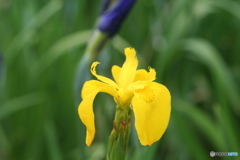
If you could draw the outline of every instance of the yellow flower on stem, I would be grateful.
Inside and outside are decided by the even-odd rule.
[[[91,67],[91,73],[100,81],[94,80],[87,81],[84,85],[81,93],[82,101],[79,106],[78,111],[80,118],[86,127],[87,129],[86,142],[87,146],[90,146],[94,138],[95,134],[95,128],[93,108],[93,102],[96,95],[100,92],[104,92],[110,94],[114,99],[117,104],[123,109],[130,106],[133,111],[135,118],[135,126],[141,145],[151,145],[155,142],[160,139],[167,128],[170,116],[171,106],[171,97],[169,92],[167,88],[163,85],[156,82],[152,82],[156,79],[156,73],[154,69],[149,67],[149,71],[142,69],[137,70],[138,62],[134,48],[126,48],[125,50],[126,60],[123,65],[122,68],[118,66],[114,65],[112,68],[112,74],[115,81],[103,76],[98,75],[96,72],[96,67],[100,62],[94,62]]]

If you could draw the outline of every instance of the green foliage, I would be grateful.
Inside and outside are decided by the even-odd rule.
[[[115,64],[120,65],[124,61],[122,53],[125,47],[134,47],[138,53],[140,68],[154,67],[157,72],[157,80],[168,87],[172,96],[172,112],[169,126],[161,140],[149,147],[140,145],[133,124],[131,130],[130,141],[126,160],[149,160],[164,159],[171,160],[212,159],[209,155],[210,151],[221,152],[240,152],[240,131],[239,127],[240,115],[240,29],[240,0],[179,0],[175,1],[147,0],[139,0],[124,23],[118,35],[109,42],[97,60],[101,62],[99,71],[107,71],[99,74],[110,75],[110,66]],[[54,0],[48,1],[26,0],[19,1],[5,0],[0,2],[0,50],[3,55],[3,60],[0,78],[0,160],[87,160],[101,160],[106,158],[108,137],[111,131],[115,108],[114,101],[107,95],[99,94],[94,104],[94,111],[96,115],[96,137],[91,147],[85,147],[85,128],[78,117],[77,110],[79,100],[74,97],[74,82],[79,61],[83,58],[87,43],[98,17],[100,1]],[[82,79],[89,74],[89,69],[86,69]],[[228,159],[231,157],[218,157],[218,159]],[[239,155],[230,159],[239,159]]]

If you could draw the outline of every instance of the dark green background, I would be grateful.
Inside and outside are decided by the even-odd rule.
[[[239,127],[240,113],[240,0],[139,0],[124,23],[120,31],[106,46],[99,59],[101,63],[98,68],[98,73],[112,78],[110,72],[111,65],[122,65],[125,59],[123,53],[124,47],[134,47],[137,51],[140,67],[146,70],[149,65],[157,70],[157,81],[168,87],[172,96],[172,109],[170,122],[167,130],[161,140],[148,147],[141,146],[133,126],[126,160],[182,160],[239,159],[239,157],[209,157],[210,151],[223,152],[240,152],[240,131]],[[111,130],[115,108],[115,104],[110,96],[100,93],[94,103],[97,131],[95,139],[90,148],[85,146],[85,128],[79,119],[77,113],[78,104],[74,94],[74,83],[77,66],[83,55],[91,32],[95,25],[100,9],[101,0],[38,0],[0,0],[0,48],[3,58],[0,79],[0,160],[101,160],[105,159],[108,136]],[[88,74],[88,69],[83,75]]]

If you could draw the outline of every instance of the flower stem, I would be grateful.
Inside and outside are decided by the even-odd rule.
[[[130,124],[132,109],[131,111],[130,107],[126,107],[122,108],[118,105],[116,108],[116,112],[113,124],[113,129],[111,133],[109,138],[107,156],[107,160],[124,160],[125,158],[126,153],[129,140],[130,130]]]
[[[91,61],[95,60],[95,57],[99,56],[97,55],[99,54],[106,43],[108,39],[107,34],[104,33],[99,31],[100,30],[94,30],[94,32],[93,32],[91,37],[89,41],[86,49],[86,53],[85,54],[89,55]]]

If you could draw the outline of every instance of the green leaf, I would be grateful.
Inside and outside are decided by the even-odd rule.
[[[5,118],[9,117],[12,114],[16,112],[20,111],[29,107],[32,107],[47,101],[47,97],[41,92],[35,92],[37,93],[26,94],[28,95],[23,95],[23,96],[12,99],[7,100],[7,101],[2,103],[0,106],[0,121]]]
[[[233,79],[231,73],[226,65],[224,61],[220,56],[220,53],[216,50],[214,46],[213,46],[207,41],[203,39],[193,38],[188,38],[190,39],[186,39],[183,43],[183,48],[191,54],[195,56],[196,60],[207,66],[207,67],[210,71],[216,88],[218,90],[217,94],[220,96],[228,97],[230,101],[235,112],[240,112],[240,107],[239,109],[240,101],[239,96],[240,98],[240,96],[238,88],[235,81]]]

